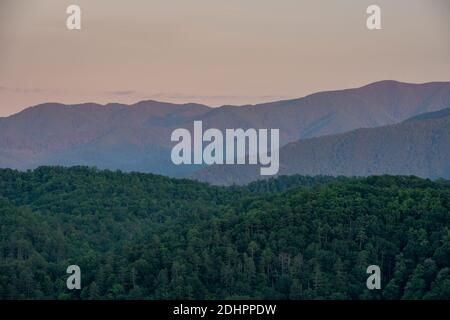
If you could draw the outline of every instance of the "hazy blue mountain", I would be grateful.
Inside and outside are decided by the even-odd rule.
[[[90,103],[78,105],[67,105],[48,103],[32,107],[9,117],[0,118],[0,166],[23,169],[49,164],[97,166],[103,168],[160,173],[175,176],[186,174],[199,168],[188,166],[173,166],[170,160],[170,151],[174,144],[170,140],[171,132],[178,127],[192,129],[194,120],[202,120],[205,129],[211,127],[220,129],[233,128],[280,128],[281,146],[297,140],[341,133],[360,128],[370,128],[397,123],[425,112],[437,111],[450,106],[450,82],[437,82],[422,84],[409,84],[392,81],[382,81],[359,88],[316,93],[302,98],[254,105],[213,108],[197,104],[175,104],[152,101],[143,101],[132,105],[114,104],[101,105]]]
[[[398,124],[368,129],[359,129],[345,133],[302,140],[290,143],[280,149],[280,168],[279,175],[286,175],[299,174],[304,175],[363,176],[387,174],[396,175],[413,175],[430,178],[450,178],[450,108],[438,112],[426,113]],[[215,184],[243,184],[263,178],[259,175],[259,166],[241,165],[237,166],[212,166],[204,168],[193,174],[193,178]]]

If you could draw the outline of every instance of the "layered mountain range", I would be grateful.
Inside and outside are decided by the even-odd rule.
[[[170,140],[171,132],[178,127],[192,130],[194,120],[202,120],[204,128],[216,128],[222,130],[229,128],[280,128],[281,162],[280,173],[363,175],[383,173],[400,174],[413,174],[426,177],[449,177],[449,133],[448,118],[442,110],[450,107],[450,82],[437,82],[422,84],[410,84],[393,81],[381,81],[359,88],[322,92],[296,99],[253,105],[210,108],[204,105],[190,103],[181,105],[154,101],[143,101],[132,105],[114,104],[101,105],[90,103],[75,105],[48,103],[31,107],[11,116],[0,119],[0,167],[23,169],[33,168],[43,165],[87,165],[102,168],[159,173],[171,176],[187,176],[219,184],[243,183],[260,178],[251,172],[256,170],[256,166],[213,166],[205,168],[185,165],[176,166],[171,163],[170,152],[175,143]]]
[[[280,169],[278,175],[288,175],[297,174],[314,176],[319,175],[344,176],[364,176],[388,174],[395,175],[412,175],[429,178],[443,178],[450,179],[450,108],[440,111],[427,113],[407,120],[399,124],[366,129],[359,129],[345,133],[296,141],[288,144],[280,149]],[[244,184],[266,177],[260,176],[259,167],[254,165],[226,166],[217,165],[204,168],[192,174],[192,178],[214,184]]]

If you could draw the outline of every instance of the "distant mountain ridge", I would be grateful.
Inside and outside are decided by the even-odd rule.
[[[429,178],[443,178],[450,179],[450,108],[438,112],[426,113],[407,120],[399,124],[367,129],[359,129],[345,133],[302,140],[290,143],[280,149],[280,170],[279,175],[288,175],[299,174],[303,175],[360,176],[381,175],[385,174],[396,175],[413,175]],[[244,184],[264,178],[259,175],[258,166],[241,165],[229,167],[219,166],[213,166],[202,169],[192,174],[192,178],[216,184]]]
[[[183,105],[153,101],[143,101],[130,106],[114,103],[103,105],[89,103],[69,106],[55,103],[48,103],[26,109],[14,115],[0,119],[0,166],[21,169],[34,168],[41,165],[87,165],[102,168],[159,173],[174,176],[185,175],[199,168],[192,166],[176,166],[171,163],[170,151],[174,144],[170,140],[171,132],[178,127],[192,129],[193,121],[202,120],[204,129],[213,127],[223,130],[227,128],[279,128],[281,146],[298,140],[342,133],[360,128],[370,128],[398,123],[423,113],[437,111],[450,106],[450,82],[436,82],[421,84],[410,84],[393,81],[381,81],[358,88],[316,93],[303,98],[237,107],[229,106],[214,108],[192,103]]]

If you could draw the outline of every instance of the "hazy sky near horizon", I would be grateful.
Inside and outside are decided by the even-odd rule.
[[[318,91],[361,86],[379,80],[390,79],[408,82],[450,81],[450,1],[445,0],[155,0],[0,0],[0,116],[10,115],[32,105],[44,102],[78,103],[83,102],[112,102],[133,103],[140,100],[149,99],[181,103],[196,102],[212,106],[254,103],[298,97]],[[82,12],[82,28],[78,32],[66,29],[66,8],[71,4],[80,5]],[[382,10],[382,30],[370,31],[366,28],[366,8],[371,4],[378,4]]]

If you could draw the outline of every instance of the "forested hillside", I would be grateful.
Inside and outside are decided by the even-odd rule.
[[[216,187],[188,180],[177,180],[150,174],[113,172],[79,167],[67,168],[44,167],[31,171],[0,170],[0,298],[41,299],[171,299],[175,298],[202,299],[262,298],[279,299],[450,299],[450,182],[388,176],[361,178],[299,177],[282,177],[252,184],[246,187]],[[366,287],[366,268],[370,265],[380,265],[382,273],[382,290],[369,291]],[[69,291],[66,287],[66,267],[72,264],[80,265],[82,290]]]
[[[277,175],[290,175],[297,174],[314,176],[319,175],[363,176],[380,175],[413,175],[425,178],[435,179],[439,178],[450,179],[450,107],[437,112],[425,113],[398,124],[374,128],[359,129],[341,134],[296,141],[288,144],[280,149],[280,169]],[[198,180],[220,185],[244,184],[264,178],[260,173],[260,166],[247,164],[236,166],[213,165],[202,168],[190,176]]]

